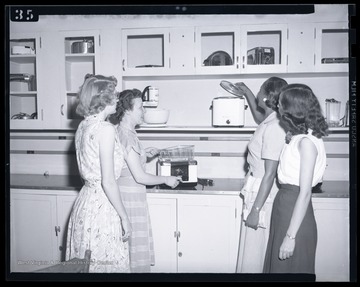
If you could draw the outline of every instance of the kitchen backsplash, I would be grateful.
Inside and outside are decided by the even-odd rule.
[[[163,148],[178,145],[195,145],[195,158],[198,162],[198,177],[203,178],[244,178],[246,171],[246,147],[253,132],[209,133],[184,132],[180,133],[143,133],[139,130],[139,137],[144,147],[152,147]],[[66,132],[43,133],[35,132],[12,132],[10,136],[10,172],[23,174],[56,174],[61,175],[78,174],[74,145],[74,132]],[[327,155],[327,166],[323,180],[349,180],[349,145],[347,132],[335,132],[324,139]],[[147,164],[147,171],[156,174],[156,159]]]

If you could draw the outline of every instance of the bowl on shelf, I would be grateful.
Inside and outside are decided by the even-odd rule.
[[[166,109],[156,108],[147,108],[145,109],[144,118],[144,122],[147,124],[166,124],[169,118],[170,111]]]

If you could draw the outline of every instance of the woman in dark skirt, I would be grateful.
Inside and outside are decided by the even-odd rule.
[[[326,165],[326,155],[322,137],[327,135],[328,127],[322,114],[320,105],[316,97],[308,86],[301,84],[289,84],[281,93],[279,99],[279,113],[281,117],[280,121],[287,132],[287,142],[281,152],[278,169],[278,179],[281,186],[274,200],[271,218],[270,232],[264,264],[264,273],[302,273],[315,274],[315,256],[317,240],[317,228],[311,200],[311,189],[322,180]]]

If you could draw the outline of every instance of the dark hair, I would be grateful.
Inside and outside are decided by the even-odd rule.
[[[284,79],[277,77],[271,77],[265,81],[262,85],[261,87],[266,95],[266,100],[265,102],[266,106],[276,111],[277,111],[278,101],[281,90],[288,85],[286,81]]]
[[[136,89],[128,89],[121,92],[117,95],[119,100],[116,107],[116,112],[113,114],[109,116],[109,121],[113,124],[119,124],[121,121],[124,115],[127,110],[132,110],[134,105],[133,100],[133,99],[138,98],[142,98],[142,94],[140,90]]]
[[[84,82],[80,88],[78,95],[78,104],[76,109],[76,113],[81,116],[85,117],[91,115],[96,114],[102,111],[108,105],[112,104],[116,98],[116,93],[115,88],[117,84],[117,79],[112,76],[108,77],[101,75],[97,75],[87,74],[84,78]]]
[[[281,122],[288,128],[292,135],[303,134],[308,134],[308,128],[313,129],[312,134],[318,138],[328,135],[328,126],[322,113],[321,107],[317,98],[309,86],[302,84],[291,84],[286,87],[282,91],[279,98],[282,108]]]

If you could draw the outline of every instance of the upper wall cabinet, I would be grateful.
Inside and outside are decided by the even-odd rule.
[[[266,25],[242,25],[241,28],[240,51],[241,73],[281,73],[286,72],[287,68],[286,58],[287,54],[287,24],[268,24]]]
[[[212,27],[207,26],[205,27],[196,27],[196,38],[195,43],[196,55],[195,62],[197,74],[224,74],[239,73],[240,69],[239,67],[240,35],[240,27],[236,27],[232,26],[228,27],[224,26],[218,27],[220,26]]]
[[[174,28],[160,28],[138,29],[126,29],[122,30],[122,68],[124,76],[130,76],[134,75],[138,76],[155,75],[177,75],[194,73],[195,69],[194,46],[194,27],[176,27]]]
[[[315,23],[316,30],[315,49],[315,72],[348,72],[349,52],[349,31],[347,22],[341,22],[337,23]]]
[[[61,87],[62,89],[59,111],[61,119],[61,128],[76,128],[82,118],[76,114],[77,98],[77,94],[86,74],[96,74],[99,67],[100,35],[98,30],[92,30],[88,31],[71,31],[61,32],[61,41],[60,39],[62,49],[61,74],[60,78],[62,83]]]
[[[10,129],[35,128],[42,128],[44,124],[44,87],[41,79],[44,75],[44,70],[42,65],[44,61],[40,58],[43,56],[41,42],[42,40],[39,34],[15,34],[10,36],[9,74],[10,83],[9,86],[9,99]]]

